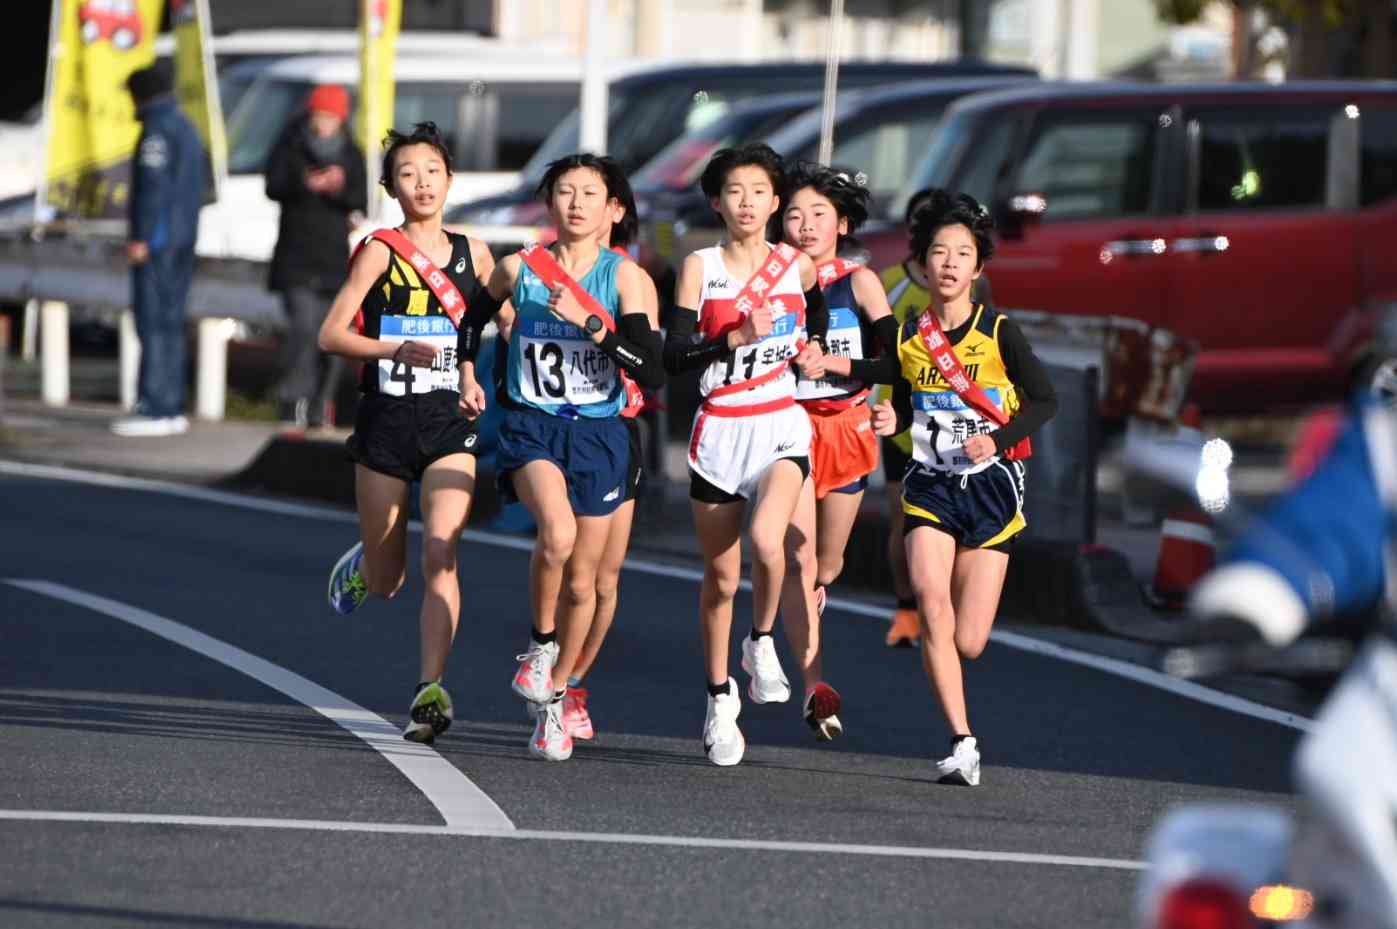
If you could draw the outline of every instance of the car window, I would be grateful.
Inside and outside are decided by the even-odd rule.
[[[515,84],[497,88],[497,124],[494,159],[490,169],[497,171],[515,171],[521,169],[540,147],[552,128],[561,123],[576,106],[578,89],[576,84],[540,84],[531,85]]]
[[[969,113],[953,111],[933,133],[931,141],[904,183],[888,204],[884,214],[890,221],[902,222],[908,202],[913,194],[927,187],[949,188],[951,174],[965,151],[978,123]]]
[[[1017,176],[1017,192],[1043,194],[1048,202],[1044,221],[1111,217],[1145,212],[1148,208],[1154,153],[1156,114],[1135,111],[1124,113],[1075,114],[1050,117],[1036,126]]]
[[[1381,202],[1397,196],[1397,108],[1378,108],[1365,106],[1361,112],[1361,203],[1365,206]]]
[[[1267,110],[1232,108],[1228,110],[1199,111],[1188,114],[1188,133],[1196,155],[1190,202],[1197,212],[1229,212],[1276,208],[1321,208],[1326,202],[1327,157],[1332,110],[1277,108]]]
[[[975,143],[970,157],[963,159],[965,166],[955,185],[956,189],[973,197],[981,204],[988,206],[994,202],[997,182],[1007,167],[1017,123],[1012,111],[1001,113],[1001,118],[990,123]]]
[[[925,151],[944,111],[944,102],[939,101],[908,107],[898,113],[885,112],[876,117],[859,121],[841,132],[836,132],[831,158],[831,164],[857,169],[867,175],[867,186],[877,201],[882,202],[892,197]]]
[[[255,82],[239,103],[228,124],[228,171],[232,174],[257,174],[262,172],[269,154],[289,121],[300,111],[311,88],[308,82],[273,79],[262,79]]]

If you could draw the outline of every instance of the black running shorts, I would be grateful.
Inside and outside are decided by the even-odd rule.
[[[420,480],[427,467],[439,459],[458,453],[474,454],[478,437],[476,421],[467,419],[459,411],[457,394],[446,390],[410,397],[398,397],[370,394],[361,397],[356,417],[354,432],[347,441],[348,454],[352,460],[373,470],[408,482]]]

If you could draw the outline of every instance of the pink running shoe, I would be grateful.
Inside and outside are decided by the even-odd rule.
[[[594,728],[587,709],[588,692],[585,688],[569,686],[563,701],[563,725],[567,733],[574,739],[589,740],[594,737]]]

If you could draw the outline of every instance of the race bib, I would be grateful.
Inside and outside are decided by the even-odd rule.
[[[840,356],[858,360],[864,358],[862,334],[857,313],[849,308],[838,307],[829,309],[829,325],[825,341],[827,354]],[[799,379],[797,399],[824,399],[844,396],[863,387],[862,383],[849,377],[830,374],[819,380]]]
[[[951,391],[915,392],[912,396],[914,419],[910,432],[915,460],[935,470],[958,472],[978,470],[988,466],[992,459],[975,466],[963,448],[969,437],[991,433],[996,426]],[[985,391],[996,404],[1000,403],[999,389],[989,388]]]
[[[545,407],[562,404],[579,406],[608,401],[615,393],[618,373],[612,359],[577,327],[560,321],[531,320],[516,326],[512,338],[518,338],[521,367],[519,385],[524,401]]]
[[[456,360],[457,329],[448,317],[438,315],[419,317],[386,314],[381,317],[379,338],[383,341],[397,343],[413,341],[432,345],[438,353],[431,367],[413,367],[391,359],[380,359],[378,363],[378,388],[380,393],[396,396],[427,393],[438,390],[459,391],[459,377]]]
[[[770,299],[774,309],[772,331],[755,343],[729,352],[723,361],[714,363],[714,370],[721,366],[721,378],[714,386],[732,386],[756,379],[777,367],[784,367],[799,354],[798,344],[802,335],[798,313],[785,306],[783,296],[777,296]]]

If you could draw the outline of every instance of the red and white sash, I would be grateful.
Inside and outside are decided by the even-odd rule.
[[[444,272],[423,252],[419,249],[401,232],[394,228],[381,228],[370,233],[356,247],[354,255],[371,239],[377,239],[385,244],[414,268],[437,298],[444,314],[448,316],[458,329],[468,309],[467,302],[449,276]]]
[[[817,266],[818,285],[822,288],[828,287],[844,277],[848,276],[864,265],[842,258],[835,258]]]
[[[968,376],[955,353],[934,313],[928,308],[919,316],[917,324],[919,334],[929,354],[949,386],[966,404],[1002,428],[1010,421],[1008,415],[996,405],[976,382]],[[1024,460],[1032,455],[1031,439],[1026,437],[1004,452],[1002,456],[1009,460]]]

